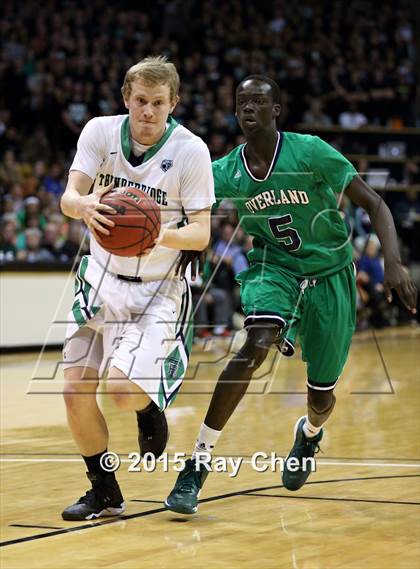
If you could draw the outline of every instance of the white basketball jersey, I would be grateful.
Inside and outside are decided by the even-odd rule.
[[[188,214],[211,206],[215,202],[214,187],[210,155],[207,147],[201,139],[169,117],[166,131],[159,142],[146,151],[141,160],[135,158],[131,151],[128,114],[94,118],[86,124],[80,136],[75,157],[70,169],[83,172],[94,180],[94,189],[107,186],[114,181],[114,187],[134,187],[139,188],[155,200],[160,205],[162,228],[173,228],[181,227],[187,220]],[[139,276],[147,280],[157,280],[173,277],[173,273],[180,251],[156,245],[149,255],[140,258],[134,257],[127,258],[109,254],[91,235],[91,254],[105,269],[113,273],[129,276]]]

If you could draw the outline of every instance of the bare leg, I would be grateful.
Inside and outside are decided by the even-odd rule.
[[[122,371],[116,367],[112,367],[109,372],[107,384],[107,391],[111,396],[118,408],[122,410],[128,411],[132,410],[137,411],[141,410],[148,406],[151,402],[150,397],[138,386],[134,382],[130,381]]]
[[[68,424],[74,439],[80,451],[83,456],[91,456],[102,452],[107,448],[108,442],[108,431],[105,419],[98,405],[96,391],[99,383],[98,374],[98,370],[88,367],[75,367],[64,370],[65,383],[64,392],[64,398],[66,406]]]
[[[274,326],[273,327],[257,328],[250,329],[247,336],[246,342],[236,355],[231,359],[221,374],[216,385],[204,423],[209,427],[217,431],[221,431],[235,410],[247,389],[253,374],[262,364],[267,357],[269,349],[277,337],[278,333],[278,328]]]
[[[308,398],[307,402],[308,416],[310,423],[316,427],[321,427],[327,420],[331,414],[334,408],[336,400],[333,390],[324,391],[316,390],[308,387]]]

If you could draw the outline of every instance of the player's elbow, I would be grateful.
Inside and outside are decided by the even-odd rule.
[[[192,221],[192,224],[190,236],[190,249],[200,251],[206,249],[209,243],[211,234],[211,229],[210,220],[199,219]]]
[[[201,251],[205,250],[208,246],[210,241],[210,228],[208,228],[208,230],[203,232],[199,237],[195,250]]]
[[[379,211],[384,208],[389,209],[385,202],[381,196],[375,193],[375,194],[371,195],[367,201],[364,208],[368,215],[370,220],[374,220]]]
[[[206,249],[208,246],[210,242],[210,233],[204,237],[202,241],[198,250],[202,251]]]
[[[63,214],[69,217],[70,217],[69,213],[68,202],[68,197],[66,193],[67,192],[64,192],[61,197],[60,200],[60,208]]]

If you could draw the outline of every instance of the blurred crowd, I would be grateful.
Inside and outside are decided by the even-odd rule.
[[[197,0],[144,0],[139,8],[134,2],[108,3],[103,0],[88,2],[52,0],[40,4],[5,0],[0,23],[0,79],[5,88],[0,96],[0,192],[2,203],[0,242],[0,262],[71,262],[89,248],[83,223],[65,218],[60,211],[59,202],[78,137],[85,123],[93,116],[124,113],[120,89],[126,68],[150,53],[167,55],[176,65],[181,76],[181,98],[174,117],[205,140],[214,158],[220,157],[242,141],[234,113],[234,86],[249,73],[270,74],[280,85],[282,100],[281,128],[293,130],[299,125],[306,127],[338,125],[351,130],[370,124],[395,128],[415,126],[415,39],[408,2],[384,1],[378,11],[377,4],[357,0],[350,2],[305,0],[299,5],[281,0],[256,3],[237,0],[215,0],[203,3]],[[239,307],[234,275],[247,266],[246,253],[253,244],[237,227],[236,213],[225,203],[214,222],[213,241],[207,264],[208,275],[218,268],[199,313],[204,335],[214,324],[217,334],[227,334],[233,325],[233,315]],[[355,254],[361,267],[360,294],[362,305],[375,304],[367,316],[379,326],[384,324],[379,283],[384,272],[361,260],[373,254],[374,237],[368,240],[369,230],[364,212],[342,204],[343,212],[354,228]],[[390,202],[398,227],[404,259],[418,280],[420,261],[418,248],[420,205],[418,195],[410,191],[392,198]],[[405,163],[398,182],[408,185],[419,182],[418,163]],[[344,153],[358,150],[347,147],[345,138],[339,136],[332,142]],[[360,171],[367,171],[370,164],[360,164]],[[374,258],[381,259],[378,244]],[[393,315],[384,317],[385,321],[392,321]]]

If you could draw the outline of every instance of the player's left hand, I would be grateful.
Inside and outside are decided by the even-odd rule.
[[[156,238],[151,245],[151,246],[143,251],[138,256],[137,254],[137,258],[140,258],[146,256],[152,252],[158,241],[158,238]]]
[[[182,250],[180,258],[175,269],[176,276],[184,277],[187,267],[191,262],[191,280],[195,281],[197,276],[202,272],[204,266],[205,256],[205,251]]]
[[[388,302],[392,302],[392,289],[395,289],[399,297],[408,310],[414,314],[416,314],[417,298],[417,290],[410,278],[407,269],[398,261],[390,263],[385,261],[384,278],[384,292]]]

